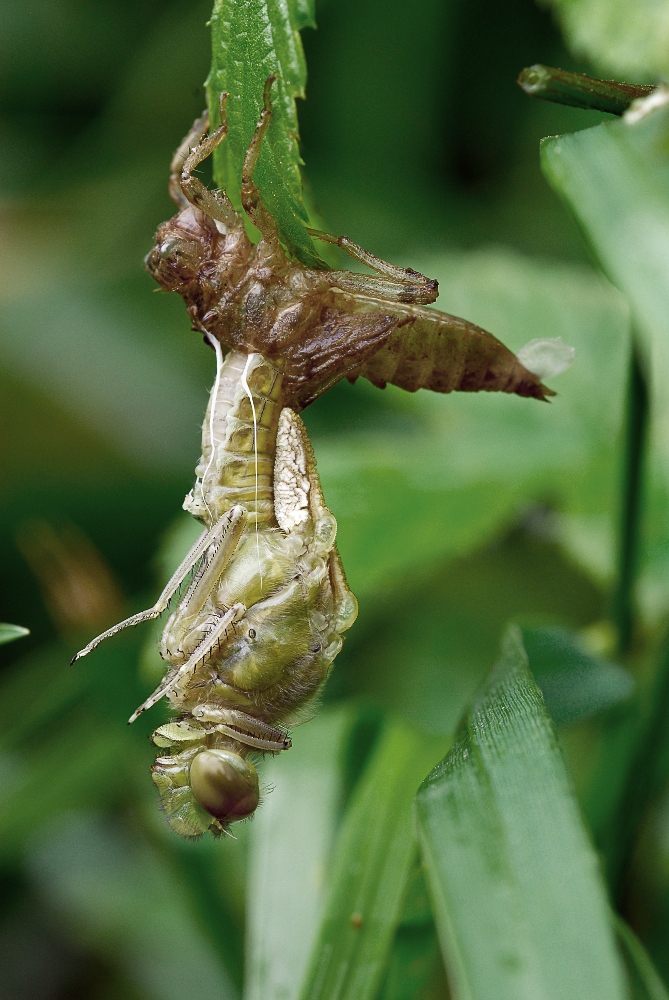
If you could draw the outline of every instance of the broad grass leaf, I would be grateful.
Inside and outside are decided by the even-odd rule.
[[[580,995],[591,1000],[623,1000],[626,994],[609,920],[608,906],[595,855],[583,826],[550,719],[529,669],[519,630],[512,626],[505,636],[501,656],[480,696],[467,717],[460,739],[425,781],[416,799],[419,836],[444,956],[455,994],[468,1000],[563,1000]]]
[[[350,733],[354,713],[351,707],[324,710],[307,725],[296,730],[290,752],[266,763],[261,770],[261,783],[271,788],[255,818],[250,833],[249,878],[247,896],[247,971],[244,994],[245,1000],[289,1000],[296,997],[318,926],[336,829],[339,821],[344,791],[344,744]]]
[[[272,120],[264,142],[254,179],[266,206],[275,219],[287,249],[304,264],[320,267],[324,265],[305,229],[308,217],[302,196],[296,98],[305,96],[306,68],[299,30],[306,25],[315,26],[312,5],[304,0],[252,0],[242,3],[231,0],[216,0],[211,18],[212,38],[212,63],[207,85],[212,122],[219,122],[219,94],[229,92],[227,107],[229,126],[228,135],[214,156],[214,175],[217,185],[225,189],[235,205],[239,208],[242,163],[261,110],[264,82],[271,73],[278,77],[272,87]]]
[[[434,740],[398,721],[389,721],[381,735],[367,768],[353,794],[338,836],[325,909],[307,973],[299,994],[300,1000],[373,1000],[380,984],[397,925],[400,919],[405,892],[415,857],[415,848],[411,804],[422,777],[443,750],[444,740]]]

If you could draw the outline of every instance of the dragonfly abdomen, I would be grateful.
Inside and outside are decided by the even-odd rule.
[[[248,510],[249,523],[275,524],[273,478],[277,428],[281,407],[282,372],[276,363],[255,352],[247,355],[238,351],[230,351],[219,367],[203,426],[202,456],[196,468],[197,483],[184,502],[184,508],[210,527],[226,511],[239,503]]]

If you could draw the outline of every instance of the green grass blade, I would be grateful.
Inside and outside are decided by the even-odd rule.
[[[6,623],[0,623],[0,645],[15,641],[16,640],[29,634],[29,630],[23,627]]]
[[[424,874],[420,867],[416,867],[410,880],[400,922],[395,937],[383,982],[376,1000],[414,1000],[424,997],[426,988],[434,979],[440,964],[438,941]]]
[[[212,40],[212,63],[207,85],[209,105],[213,123],[219,121],[219,97],[222,92],[229,92],[227,107],[229,126],[228,135],[213,157],[215,182],[224,189],[239,209],[242,163],[261,110],[264,82],[271,73],[278,77],[272,88],[273,115],[254,177],[265,204],[277,222],[283,241],[289,252],[309,266],[325,267],[305,229],[308,216],[302,194],[296,98],[305,96],[306,68],[299,29],[307,25],[315,26],[312,3],[305,0],[216,0],[211,18]]]
[[[624,959],[628,976],[630,1000],[669,1000],[669,993],[645,949],[629,926],[618,916],[614,914],[615,926],[622,955]]]
[[[343,796],[343,746],[351,727],[351,710],[327,710],[295,733],[292,749],[275,760],[268,761],[261,774],[262,783],[274,786],[252,823],[247,901],[247,971],[245,989],[245,1000],[283,1000],[296,996],[318,925],[327,871]]]
[[[547,711],[529,669],[519,629],[508,630],[499,662],[468,717],[462,737],[424,783],[417,797],[419,835],[444,956],[457,1000],[554,1000],[585,996],[590,1000],[622,1000],[625,994],[610,925],[606,897],[594,853],[585,833]]]
[[[309,969],[300,993],[301,1000],[373,1000],[380,983],[401,913],[407,882],[416,856],[411,807],[413,797],[421,779],[444,750],[444,741],[432,739],[398,721],[387,723],[365,772],[354,792],[338,837],[328,899]]]

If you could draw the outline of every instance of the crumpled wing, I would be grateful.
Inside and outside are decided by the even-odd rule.
[[[443,393],[454,391],[499,391],[542,399],[556,394],[520,363],[515,355],[490,333],[465,320],[436,310],[378,300],[376,304],[380,312],[394,314],[399,320],[383,346],[347,376],[352,381],[361,375],[382,389],[389,382],[409,392],[424,388]]]

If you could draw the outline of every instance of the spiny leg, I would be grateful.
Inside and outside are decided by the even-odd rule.
[[[189,202],[181,188],[181,175],[184,164],[192,149],[198,145],[207,133],[209,126],[209,113],[206,109],[201,117],[195,121],[191,129],[177,149],[172,159],[170,167],[170,175],[168,188],[170,196],[177,206],[181,209],[188,208]]]
[[[192,173],[214,150],[224,139],[227,134],[228,128],[226,107],[227,93],[222,93],[220,99],[220,107],[221,125],[206,138],[202,138],[204,131],[199,132],[200,141],[183,159],[179,177],[175,181],[186,201],[199,208],[215,220],[234,228],[240,225],[239,216],[225,192],[221,190],[211,191]],[[173,161],[173,175],[181,152],[189,141],[190,137],[196,135],[196,127],[205,122],[209,124],[208,112],[195,124],[192,131],[177,152]]]
[[[290,748],[292,744],[290,739],[284,732],[265,723],[236,709],[222,708],[216,705],[204,704],[195,707],[192,712],[193,717],[200,722],[214,724],[218,731],[252,747],[274,753]]]
[[[187,591],[180,601],[175,616],[191,619],[198,614],[213,591],[224,570],[235,551],[248,520],[248,513],[245,507],[238,505],[224,515],[216,524],[223,525],[223,529],[214,536],[206,550],[206,556]]]
[[[243,604],[237,603],[230,608],[219,620],[206,639],[201,642],[197,648],[185,663],[169,678],[165,678],[149,698],[137,709],[129,719],[129,723],[134,722],[142,713],[155,704],[173,688],[189,671],[193,671],[209,659],[215,647],[220,647],[221,639],[226,636],[227,629],[246,614],[246,608]]]
[[[278,230],[274,219],[264,206],[260,197],[260,193],[253,180],[253,176],[261,149],[263,139],[269,126],[272,113],[270,91],[276,77],[272,75],[266,79],[263,94],[263,107],[250,144],[246,153],[242,173],[241,196],[243,208],[251,220],[264,237],[269,241],[278,244]]]
[[[237,539],[247,519],[246,509],[237,505],[221,517],[211,530],[203,532],[170,579],[153,607],[134,615],[100,634],[72,658],[72,664],[95,649],[103,640],[112,636],[124,629],[156,618],[166,609],[171,598],[191,570],[207,551],[210,546],[219,544],[230,531]],[[241,523],[241,530],[237,526]]]
[[[402,268],[391,264],[371,254],[345,236],[339,237],[307,227],[307,232],[313,237],[340,247],[350,256],[374,270],[381,277],[358,274],[346,271],[333,271],[328,274],[328,279],[342,288],[365,292],[398,301],[425,304],[434,302],[438,295],[438,282],[425,276],[411,268]]]

